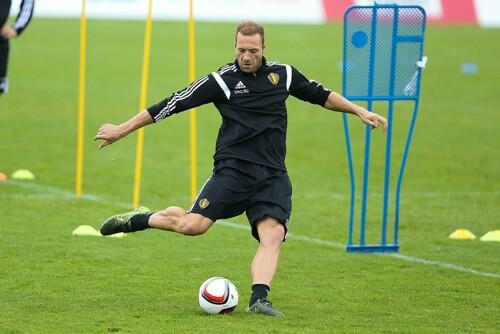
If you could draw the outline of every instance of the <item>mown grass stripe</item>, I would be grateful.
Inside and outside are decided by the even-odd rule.
[[[69,199],[77,199],[73,193],[62,189],[50,186],[38,184],[33,182],[22,182],[9,180],[3,183],[17,187],[37,190],[47,192],[40,194],[0,194],[0,198],[11,199],[52,199],[56,198]],[[376,255],[394,258],[399,260],[431,266],[438,267],[445,269],[489,278],[500,279],[500,274],[480,271],[472,268],[463,267],[463,266],[447,262],[430,260],[399,253],[377,253]],[[288,239],[299,241],[341,249],[345,249],[345,244],[338,242],[311,237],[296,235],[289,232]],[[110,204],[128,209],[133,207],[130,203],[115,201],[102,196],[88,194],[83,196],[79,199]],[[227,227],[244,230],[248,231],[250,227],[225,220],[221,220],[216,224]]]

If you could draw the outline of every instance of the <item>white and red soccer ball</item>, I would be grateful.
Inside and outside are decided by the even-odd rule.
[[[199,290],[199,305],[206,313],[213,314],[228,314],[233,312],[237,305],[239,297],[238,292],[234,284],[228,279],[221,277],[212,277],[203,282]]]

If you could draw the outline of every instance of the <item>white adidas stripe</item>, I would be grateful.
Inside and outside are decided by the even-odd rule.
[[[190,94],[193,90],[193,89],[199,85],[201,81],[206,81],[207,77],[206,76],[194,82],[190,85],[181,91],[177,93],[174,94],[173,98],[181,98],[186,96]],[[168,102],[170,103],[173,101],[171,100]]]
[[[203,77],[197,80],[192,83],[187,87],[181,91],[177,93],[174,94],[174,97],[183,97],[190,93],[193,89],[193,87],[197,86],[201,81],[207,81],[205,80],[209,78],[206,76]]]
[[[210,180],[211,180],[212,176],[211,176],[207,178],[207,179],[200,189],[195,199],[192,204],[192,205],[188,211],[189,212],[191,212],[197,202],[198,201],[201,194],[204,189]]]
[[[220,72],[224,71],[230,68],[232,65],[225,65],[221,67],[217,72],[220,74]]]
[[[228,67],[229,68],[222,69],[217,72],[218,74],[222,75],[227,72],[232,70],[235,71],[236,71],[236,67],[234,64]]]
[[[31,13],[33,9],[34,4],[34,0],[25,0],[25,4],[26,5],[22,6],[21,12],[19,16],[19,18],[15,23],[13,27],[16,30],[25,26],[29,20],[30,16],[31,18]]]
[[[183,100],[190,97],[199,87],[210,79],[206,76],[192,84],[184,90],[180,92],[175,94],[167,104],[160,112],[159,114],[155,116],[155,122],[159,121],[169,116],[172,111],[176,109],[176,102]]]
[[[214,72],[212,72],[212,74],[216,81],[219,85],[223,91],[226,96],[226,97],[229,101],[230,97],[230,91],[228,87],[224,81],[218,73]]]
[[[269,66],[276,65],[284,66],[286,70],[286,88],[288,92],[289,90],[291,85],[292,79],[292,71],[291,66],[287,64],[283,64],[276,62],[269,62],[268,64]]]
[[[284,65],[286,69],[287,78],[286,79],[286,87],[287,91],[289,91],[292,80],[292,73],[291,66],[287,64],[284,64]]]

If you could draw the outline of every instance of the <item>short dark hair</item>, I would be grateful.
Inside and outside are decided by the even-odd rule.
[[[246,21],[243,21],[237,26],[235,36],[235,44],[236,42],[238,33],[240,33],[245,36],[251,36],[257,34],[261,35],[262,44],[264,44],[264,27],[259,24],[253,21],[248,20],[244,20]]]

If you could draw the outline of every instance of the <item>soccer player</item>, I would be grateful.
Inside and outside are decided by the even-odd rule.
[[[7,70],[9,51],[9,39],[19,36],[30,22],[33,12],[34,4],[34,0],[22,0],[19,13],[15,22],[12,26],[6,23],[7,19],[8,19],[11,6],[11,0],[0,0],[0,95],[8,92]]]
[[[94,139],[101,140],[100,149],[111,144],[138,129],[152,123],[156,123],[172,115],[210,102],[214,104],[223,118],[217,140],[212,175],[202,187],[191,208],[187,210],[174,206],[155,212],[134,211],[109,217],[103,224],[100,231],[104,236],[120,232],[128,233],[153,228],[194,236],[203,234],[219,219],[234,217],[245,212],[251,226],[251,233],[259,243],[251,268],[253,282],[252,291],[247,311],[276,316],[284,315],[272,306],[267,297],[272,281],[277,269],[281,244],[286,238],[292,206],[291,201],[292,188],[285,164],[287,120],[287,111],[285,102],[289,95],[331,110],[354,114],[373,128],[380,126],[387,128],[386,119],[350,102],[338,94],[307,78],[300,72],[290,65],[267,61],[264,56],[265,44],[263,27],[253,21],[243,21],[237,27],[235,37],[236,60],[205,76],[183,89],[141,112],[121,125],[105,124],[100,127]]]

